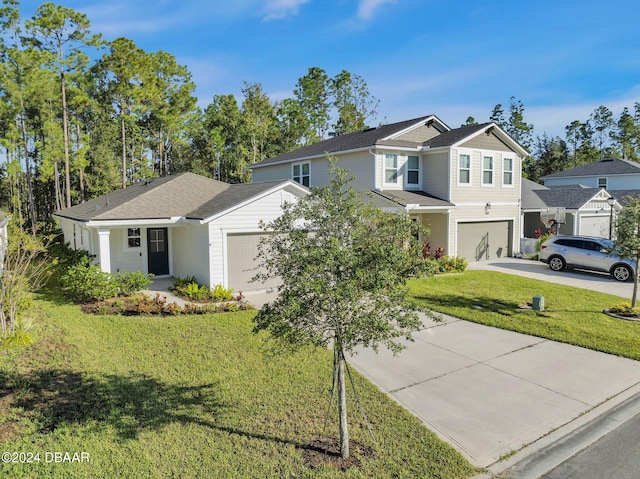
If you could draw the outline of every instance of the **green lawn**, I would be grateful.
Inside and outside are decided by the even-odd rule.
[[[40,453],[40,462],[25,464],[0,463],[0,477],[180,478],[407,477],[467,478],[477,472],[462,456],[356,373],[356,385],[378,443],[375,447],[353,401],[349,402],[352,440],[376,449],[374,456],[361,458],[361,466],[343,471],[327,466],[308,468],[302,459],[307,443],[334,434],[335,420],[326,431],[323,427],[331,380],[332,354],[326,349],[308,349],[292,357],[267,360],[261,350],[261,340],[251,333],[253,311],[200,316],[156,317],[94,316],[81,314],[79,307],[65,304],[59,297],[42,297],[36,301],[44,317],[37,332],[37,343],[20,353],[0,354],[0,451]],[[46,452],[88,453],[89,462],[65,464],[46,462]]]
[[[640,322],[625,321],[608,317],[601,311],[624,302],[623,298],[592,291],[568,287],[518,276],[488,271],[467,271],[458,275],[440,275],[429,278],[413,279],[409,283],[411,295],[421,306],[464,319],[488,325],[520,332],[610,353],[638,360],[640,356]],[[545,308],[543,312],[519,309],[520,305],[531,303],[533,296],[544,296]]]

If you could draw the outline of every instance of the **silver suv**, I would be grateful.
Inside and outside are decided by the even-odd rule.
[[[634,277],[634,266],[631,260],[623,258],[611,253],[614,244],[611,240],[600,238],[573,236],[557,235],[549,237],[541,246],[539,257],[540,261],[547,263],[553,271],[560,271],[568,267],[609,273],[614,278],[619,281],[626,281]]]

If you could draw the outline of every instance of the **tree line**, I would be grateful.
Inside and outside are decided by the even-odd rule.
[[[147,178],[190,171],[230,182],[249,181],[246,165],[329,137],[366,128],[367,121],[376,116],[377,100],[370,94],[364,78],[344,70],[331,78],[322,68],[313,67],[295,84],[294,97],[273,103],[258,83],[245,83],[240,101],[232,95],[216,95],[205,109],[197,106],[191,73],[168,52],[145,52],[130,39],[118,38],[109,42],[91,31],[90,20],[82,13],[51,3],[41,5],[30,19],[22,19],[18,0],[4,0],[0,12],[0,149],[0,205],[33,229],[50,219],[51,213]]]
[[[50,221],[51,213],[147,178],[190,171],[231,183],[250,181],[247,165],[334,136],[365,129],[377,116],[378,104],[363,78],[344,70],[332,77],[320,67],[311,67],[295,84],[292,97],[273,102],[258,83],[245,82],[240,99],[231,94],[215,95],[205,108],[197,106],[191,72],[165,51],[146,52],[125,37],[106,42],[100,34],[93,33],[87,15],[48,2],[39,7],[30,19],[22,19],[18,0],[4,0],[0,12],[0,179],[0,206],[35,231],[38,225]],[[640,144],[640,104],[636,102],[633,116],[626,107],[616,122],[608,109],[601,105],[588,119],[567,125],[565,138],[549,137],[546,133],[533,139],[534,126],[525,121],[523,103],[511,96],[509,106],[496,105],[489,117],[532,153],[524,162],[524,175],[535,181],[545,174],[597,160],[605,156],[619,156],[637,161]],[[476,123],[470,116],[466,124]]]
[[[512,96],[506,113],[502,104],[496,104],[490,116],[490,120],[495,122],[532,154],[524,160],[523,175],[536,183],[545,175],[612,157],[636,161],[640,161],[640,102],[634,102],[633,113],[625,106],[617,120],[610,109],[603,105],[599,106],[585,120],[575,120],[565,127],[564,138],[560,136],[549,136],[546,132],[533,138],[534,126],[524,120],[524,106],[521,101]],[[476,120],[469,116],[466,124],[474,124]]]

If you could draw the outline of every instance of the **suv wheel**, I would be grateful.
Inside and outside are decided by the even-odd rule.
[[[630,267],[626,265],[616,265],[611,269],[611,274],[613,277],[615,279],[622,282],[627,281],[632,275],[632,271]]]
[[[564,259],[562,257],[558,256],[554,256],[550,258],[549,257],[548,263],[550,268],[554,271],[561,271],[566,267],[566,263]]]

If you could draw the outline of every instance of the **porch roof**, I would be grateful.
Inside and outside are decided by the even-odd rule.
[[[454,204],[436,197],[423,191],[390,190],[372,190],[373,193],[391,201],[404,207],[411,205],[415,205],[419,207],[432,207],[449,209],[456,206]]]

